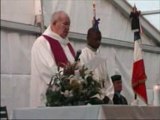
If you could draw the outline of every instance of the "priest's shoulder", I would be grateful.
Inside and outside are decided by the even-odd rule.
[[[39,36],[34,42],[32,47],[35,47],[47,45],[48,46],[49,45],[46,39],[45,41],[43,36]]]

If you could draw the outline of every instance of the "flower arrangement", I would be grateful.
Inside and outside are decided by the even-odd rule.
[[[99,82],[98,83],[93,77],[92,71],[90,71],[84,66],[83,66],[79,69],[77,69],[75,64],[71,65],[69,64],[63,69],[65,70],[60,70],[58,67],[58,73],[52,77],[50,83],[48,84],[48,88],[46,92],[46,106],[66,106],[77,105],[96,104],[104,104],[104,101],[96,97],[93,96],[97,95],[101,95],[101,86]]]

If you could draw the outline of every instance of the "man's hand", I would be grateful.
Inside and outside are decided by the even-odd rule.
[[[69,63],[64,67],[63,74],[66,75],[74,75],[75,66],[77,65]]]

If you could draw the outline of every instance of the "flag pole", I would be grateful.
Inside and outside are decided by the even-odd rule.
[[[139,12],[137,9],[135,4],[134,6],[131,13],[130,12],[131,24],[131,30],[133,30],[134,34],[134,58],[132,74],[132,86],[134,93],[134,97],[135,101],[137,99],[137,95],[138,95],[143,99],[146,104],[147,104],[147,94],[145,82],[147,78],[146,74],[145,73],[145,69],[144,62],[142,56],[141,44],[139,42],[141,39],[140,32],[141,34],[140,22],[139,18],[140,14],[140,10]],[[140,73],[142,74],[139,74]]]
[[[135,92],[135,96],[134,97],[136,101],[137,98],[137,94]]]

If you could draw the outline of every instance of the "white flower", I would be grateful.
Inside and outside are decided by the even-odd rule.
[[[69,97],[69,93],[70,95],[69,90],[65,90],[64,95],[65,97]]]
[[[59,91],[60,89],[58,86],[54,85],[52,87],[52,91]]]
[[[66,92],[61,92],[61,94],[62,94],[66,97],[68,97],[73,96],[71,91],[67,90],[64,91]]]

